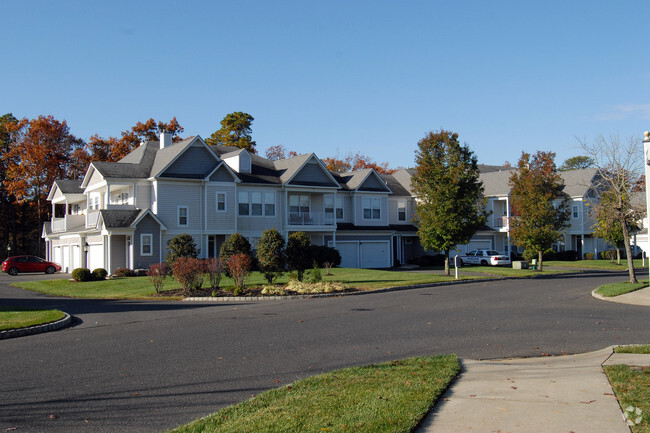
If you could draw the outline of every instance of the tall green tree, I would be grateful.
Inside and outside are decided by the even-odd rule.
[[[286,263],[285,246],[285,242],[284,238],[277,229],[272,228],[264,231],[261,236],[257,248],[257,257],[260,271],[263,273],[269,284],[272,284],[277,277],[285,270]]]
[[[486,222],[487,215],[484,209],[483,190],[477,159],[468,146],[459,144],[458,133],[443,130],[431,132],[418,142],[415,172],[412,182],[414,191],[418,199],[416,209],[419,224],[418,233],[422,244],[427,250],[445,251],[445,273],[449,276],[449,251],[459,245],[469,242],[480,226]]]
[[[625,235],[620,222],[617,218],[617,213],[615,209],[616,200],[615,195],[609,191],[605,191],[601,193],[600,201],[591,207],[591,212],[592,216],[595,220],[593,227],[593,232],[594,236],[604,239],[615,247],[617,263],[620,265],[621,261],[620,249],[625,247]],[[629,217],[626,221],[628,233],[639,229],[637,222]]]
[[[518,169],[512,172],[509,181],[511,187],[510,198],[512,213],[510,224],[510,234],[515,244],[537,253],[539,270],[543,270],[542,254],[561,238],[563,229],[567,227],[570,216],[565,195],[562,191],[564,183],[554,163],[555,153],[538,151],[534,156],[523,152],[518,164]]]
[[[252,131],[251,125],[254,119],[250,114],[242,112],[235,112],[227,114],[221,122],[221,128],[213,133],[210,137],[205,140],[207,144],[216,145],[232,146],[244,149],[252,153],[256,153],[256,144],[251,135]]]

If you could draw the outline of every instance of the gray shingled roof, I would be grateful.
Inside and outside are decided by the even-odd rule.
[[[142,214],[147,212],[147,210],[100,210],[101,217],[104,223],[107,228],[129,228]]]
[[[586,168],[588,169],[573,170],[560,172],[562,178],[565,186],[563,190],[569,197],[584,197],[592,186],[597,175],[597,168]],[[482,173],[479,179],[484,183],[484,196],[505,196],[509,194],[511,189],[509,182],[512,170],[506,171],[497,171]]]
[[[81,188],[82,180],[80,179],[75,180],[55,180],[54,183],[62,193],[67,194],[83,194],[84,192],[83,188]]]

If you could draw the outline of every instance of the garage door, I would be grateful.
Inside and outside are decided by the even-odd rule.
[[[62,271],[67,273],[71,272],[69,258],[69,246],[63,246],[62,249],[62,255],[61,259]]]
[[[71,248],[71,269],[75,269],[80,267],[80,249],[79,245],[72,245]]]
[[[479,249],[493,249],[492,244],[492,240],[471,240],[467,245],[467,252],[468,252]]]
[[[390,245],[388,241],[375,241],[371,242],[360,242],[361,258],[361,268],[386,268],[390,267]]]
[[[61,265],[62,263],[62,254],[61,247],[54,247],[53,252],[53,259],[52,261]]]
[[[104,249],[102,244],[97,245],[90,245],[88,253],[88,259],[87,257],[88,262],[87,266],[91,271],[98,268],[105,268],[104,263]]]
[[[339,252],[341,256],[341,267],[350,268],[358,268],[359,247],[358,242],[337,242],[335,247]],[[329,241],[329,246],[332,247],[333,243]]]

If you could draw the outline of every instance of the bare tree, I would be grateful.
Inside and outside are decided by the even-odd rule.
[[[602,199],[600,205],[596,205],[594,209],[596,219],[603,218],[615,220],[621,226],[628,265],[629,283],[637,283],[630,243],[630,229],[640,218],[643,211],[633,199],[634,192],[638,190],[643,170],[643,151],[640,141],[633,137],[622,140],[617,136],[604,137],[600,134],[591,144],[585,140],[578,140],[583,150],[593,159],[599,175],[596,187],[600,193]]]

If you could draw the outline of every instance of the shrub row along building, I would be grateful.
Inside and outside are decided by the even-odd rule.
[[[190,234],[200,250],[200,257],[216,257],[224,240],[236,231],[249,239],[254,249],[264,229],[275,228],[286,236],[292,232],[303,231],[309,234],[312,244],[336,247],[342,255],[342,267],[384,268],[415,260],[424,253],[417,236],[417,227],[412,223],[415,212],[415,198],[411,191],[411,170],[400,170],[388,176],[369,169],[342,174],[328,171],[322,161],[313,153],[275,161],[269,160],[235,147],[207,145],[199,135],[173,144],[170,134],[162,133],[159,141],[146,141],[118,162],[92,162],[82,180],[56,180],[47,198],[52,204],[52,220],[43,226],[47,259],[60,263],[67,272],[78,267],[103,268],[112,273],[119,268],[142,269],[165,260],[168,240],[182,233]],[[492,212],[487,223],[467,246],[458,246],[461,251],[477,248],[488,248],[506,252],[513,249],[508,235],[509,201],[509,168],[481,166],[488,210]],[[579,252],[595,252],[605,247],[604,241],[591,238],[591,223],[585,204],[596,197],[593,187],[594,169],[564,172],[565,190],[571,198],[572,216],[571,225],[557,249],[573,249]]]

